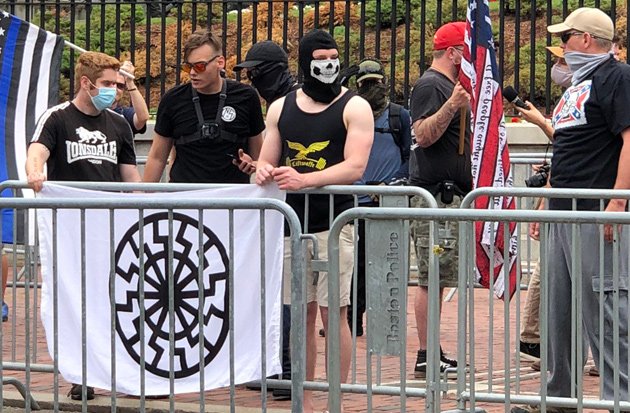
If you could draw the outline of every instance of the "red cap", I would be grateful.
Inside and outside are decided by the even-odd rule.
[[[433,40],[434,50],[442,50],[449,47],[464,46],[464,39],[466,26],[466,22],[451,22],[440,27],[436,32]]]

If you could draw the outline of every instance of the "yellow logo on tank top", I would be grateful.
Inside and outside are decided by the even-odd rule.
[[[297,151],[297,154],[292,158],[288,156],[284,165],[294,167],[305,167],[313,169],[322,170],[326,167],[327,160],[322,157],[318,159],[308,157],[309,154],[321,151],[327,147],[330,143],[330,139],[329,141],[315,142],[306,147],[300,143],[296,142],[287,141],[287,144],[290,149]]]

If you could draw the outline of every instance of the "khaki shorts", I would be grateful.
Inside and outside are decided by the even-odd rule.
[[[353,248],[354,230],[352,225],[346,225],[341,229],[339,244],[340,258],[339,256],[340,276],[339,284],[340,288],[340,303],[341,307],[350,305],[350,288],[352,280],[354,260]],[[312,270],[311,261],[313,258],[313,242],[306,240],[306,261],[307,303],[316,302],[322,307],[328,307],[328,276],[327,272],[319,272],[317,278]],[[284,304],[291,304],[291,237],[284,237],[284,244],[283,287],[283,300]],[[327,248],[329,231],[315,233],[318,242],[319,260],[328,260],[328,254]]]
[[[440,287],[458,287],[458,221],[451,221],[447,222],[441,221],[438,225],[439,238],[438,243],[442,251],[439,255],[439,271]],[[418,281],[420,286],[428,286],[429,253],[432,253],[432,246],[429,245],[429,221],[421,220],[413,220],[411,223],[411,232],[415,244],[418,270]],[[447,205],[442,202],[439,196],[436,199],[439,208],[459,208],[461,204],[461,198],[455,195],[451,204]],[[411,200],[411,207],[424,208],[428,207],[427,203],[422,197],[414,196]]]

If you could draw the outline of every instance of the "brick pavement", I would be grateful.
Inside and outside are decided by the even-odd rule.
[[[476,384],[477,391],[488,391],[503,392],[506,385],[504,371],[504,302],[493,300],[494,323],[490,325],[490,302],[487,290],[476,290],[475,295],[475,324],[474,328]],[[24,289],[18,289],[15,298],[16,308],[11,310],[11,319],[2,327],[3,361],[24,361],[26,332],[24,302]],[[413,379],[412,373],[417,347],[417,338],[413,315],[413,288],[409,288],[407,314],[407,326],[408,342],[406,354],[407,367],[404,373],[409,387],[425,388],[425,382]],[[528,362],[522,362],[518,369],[514,369],[514,357],[510,356],[511,374],[507,386],[514,392],[517,388],[524,394],[536,394],[539,383],[539,375],[531,370]],[[457,294],[452,301],[444,304],[442,322],[442,345],[446,352],[454,356],[456,348],[457,318]],[[379,359],[372,357],[373,384],[395,384],[401,382],[400,361],[395,356]],[[52,400],[53,374],[30,372],[30,386],[38,400]],[[262,397],[259,392],[247,390],[244,386],[236,386],[234,396],[235,404],[245,411],[259,411]],[[50,364],[51,360],[48,354],[42,327],[39,318],[36,340],[32,333],[34,320],[31,312],[30,319],[31,343],[35,343],[36,357],[31,356],[34,363]],[[207,411],[224,411],[230,404],[230,389],[219,389],[204,393]],[[356,383],[366,383],[366,336],[356,338]],[[372,412],[401,411],[401,398],[392,396],[372,396]],[[350,394],[345,397],[346,412],[367,412],[368,399],[366,395]],[[176,396],[179,411],[198,411],[199,394],[185,394]],[[510,312],[509,349],[516,349],[518,337],[515,328],[515,305],[514,299],[509,308]],[[324,338],[318,338],[318,367],[315,380],[324,380]],[[454,389],[455,381],[452,377],[448,382],[449,389],[443,398],[442,410],[455,408]],[[598,383],[596,378],[584,376],[585,394],[597,395]],[[269,396],[266,400],[270,411],[288,411],[291,403],[274,401]],[[424,399],[407,397],[407,411],[419,411],[425,408]],[[70,400],[65,396],[70,386],[59,376],[59,400],[65,402]],[[97,400],[90,403],[108,405],[111,398],[106,391],[97,391]],[[326,403],[326,393],[316,393],[316,407],[324,409]],[[479,402],[478,406],[491,411],[504,411],[504,405],[491,405]],[[123,403],[135,406],[138,400],[121,394],[117,397]],[[25,373],[5,370],[4,375],[18,378],[25,382]],[[150,401],[147,405],[159,409],[169,407],[163,402]],[[6,398],[17,397],[8,386],[3,389]],[[13,294],[9,288],[6,299],[9,304],[13,304]],[[14,348],[10,344],[14,339],[17,344]]]

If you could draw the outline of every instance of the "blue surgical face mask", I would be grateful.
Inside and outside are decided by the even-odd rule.
[[[117,89],[115,88],[102,87],[97,89],[99,93],[95,96],[91,96],[91,100],[94,106],[99,112],[104,110],[110,107],[114,102],[116,97]]]

